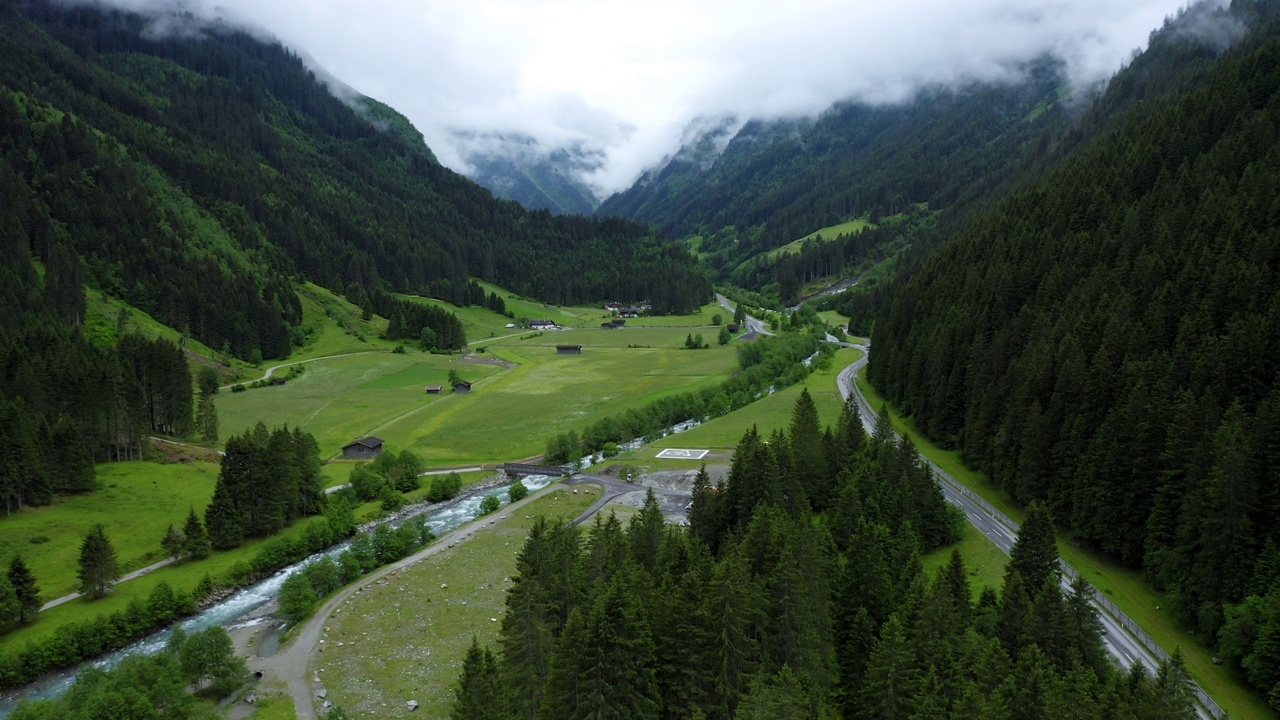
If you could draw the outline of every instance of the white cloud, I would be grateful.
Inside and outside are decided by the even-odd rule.
[[[468,136],[503,133],[528,135],[546,149],[576,144],[603,152],[603,166],[589,178],[602,193],[625,188],[646,168],[673,151],[686,124],[696,117],[786,117],[818,113],[837,100],[898,101],[922,85],[1008,78],[1018,64],[1049,51],[1063,58],[1077,82],[1094,82],[1110,76],[1182,2],[1175,0],[700,0],[298,0],[211,0],[222,12],[260,26],[306,54],[350,86],[405,113],[418,127],[443,163],[465,170],[463,130]],[[163,0],[115,0],[135,8],[177,4]]]

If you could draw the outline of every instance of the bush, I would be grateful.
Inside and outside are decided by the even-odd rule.
[[[497,510],[500,506],[500,499],[495,495],[487,495],[482,501],[480,505],[480,514],[485,515],[489,514]]]
[[[508,489],[509,501],[514,503],[527,497],[529,493],[528,489],[523,483],[521,479],[518,478],[511,483]]]
[[[240,392],[245,392],[247,388],[244,384],[238,383],[231,386],[231,392],[235,393]]]
[[[456,497],[462,486],[462,477],[454,472],[443,475],[433,477],[430,489],[427,494],[427,501],[432,502],[442,502]]]
[[[380,496],[380,509],[385,514],[390,514],[398,511],[404,507],[405,503],[404,495],[392,487],[387,486],[383,486]]]

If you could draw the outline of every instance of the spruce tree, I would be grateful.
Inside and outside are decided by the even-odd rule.
[[[913,698],[920,687],[921,678],[910,649],[902,622],[895,613],[881,630],[881,636],[869,658],[861,690],[862,698],[859,717],[891,720],[908,718]]]
[[[647,491],[645,502],[640,512],[633,516],[626,531],[631,547],[632,557],[638,565],[651,573],[654,572],[664,533],[665,519],[651,486]]]
[[[21,623],[22,613],[22,607],[14,588],[7,576],[0,575],[0,633]]]
[[[179,530],[174,525],[170,524],[164,536],[161,541],[161,545],[164,551],[171,557],[177,560],[181,560],[184,556],[185,538]]]
[[[245,534],[243,515],[226,480],[221,476],[215,487],[215,492],[205,513],[204,523],[212,549],[223,550],[237,547],[243,542]]]
[[[35,619],[41,608],[40,593],[34,576],[20,555],[15,555],[11,561],[7,573],[7,577],[15,592],[20,605],[20,622],[25,624],[31,622]]]
[[[1029,506],[1023,523],[1020,528],[1017,541],[1011,551],[1009,564],[1006,571],[1006,577],[1016,573],[1021,577],[1023,589],[1034,592],[1051,579],[1056,580],[1059,576],[1060,568],[1053,523],[1047,507],[1041,502],[1035,500]]]
[[[105,597],[111,585],[119,577],[117,557],[114,548],[106,535],[104,525],[98,524],[82,540],[78,574],[81,584],[81,593],[93,599]]]
[[[208,557],[210,550],[210,541],[205,529],[193,508],[190,508],[182,533],[184,539],[183,554],[192,559],[202,559]]]
[[[455,698],[452,707],[451,720],[500,720],[503,716],[500,700],[500,688],[496,661],[488,646],[481,648],[474,635],[473,641],[464,659],[461,675],[454,689]]]

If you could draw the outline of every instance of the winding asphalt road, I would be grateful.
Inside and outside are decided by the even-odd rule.
[[[922,455],[938,479],[946,500],[963,511],[967,520],[1008,555],[1016,541],[1019,528],[1018,524],[977,496],[930,460]],[[1130,667],[1136,662],[1141,663],[1153,676],[1158,669],[1160,660],[1154,651],[1126,629],[1126,623],[1136,626],[1129,618],[1103,606],[1098,600],[1096,596],[1090,599],[1097,609],[1104,633],[1104,642],[1108,651],[1124,669]],[[838,374],[837,383],[840,393],[847,400],[853,395],[863,425],[869,434],[874,432],[877,412],[871,408],[855,382],[855,377],[868,362],[869,346],[841,344],[863,350],[864,356]],[[1069,576],[1076,573],[1067,563],[1060,561],[1064,570],[1062,583],[1065,591],[1070,589]],[[1204,707],[1197,705],[1197,714],[1206,720],[1225,717],[1225,715],[1212,713]],[[1204,702],[1203,690],[1196,685],[1194,689]]]
[[[1007,554],[1018,540],[1018,523],[967,488],[932,461],[922,455],[937,478],[944,498],[964,512],[965,519]],[[1138,661],[1154,676],[1160,665],[1161,657],[1167,657],[1167,653],[1148,637],[1146,643],[1128,629],[1139,625],[1114,606],[1108,607],[1098,600],[1102,595],[1090,584],[1094,597],[1089,598],[1098,611],[1098,620],[1102,620],[1103,643],[1121,667],[1131,667]],[[837,342],[835,337],[827,336],[827,341],[843,347],[853,347],[864,352],[860,359],[840,372],[836,378],[836,385],[847,402],[853,396],[861,420],[868,434],[876,430],[876,411],[869,404],[854,379],[867,363],[871,346],[847,342]],[[1193,688],[1199,702],[1196,708],[1197,715],[1205,720],[1223,720],[1227,716],[1194,681]],[[1077,572],[1062,560],[1062,589],[1070,591],[1070,579]],[[768,334],[762,322],[749,316],[746,321],[753,332]],[[735,310],[730,300],[717,292],[716,298],[725,310]]]

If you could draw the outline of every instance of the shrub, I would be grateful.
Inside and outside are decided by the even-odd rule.
[[[452,472],[445,475],[433,477],[430,489],[427,494],[427,501],[432,502],[442,502],[454,498],[462,488],[462,477],[456,473]]]
[[[485,515],[496,511],[500,506],[500,499],[495,495],[487,495],[482,501],[480,505],[480,514]]]
[[[521,479],[518,478],[511,483],[508,489],[509,501],[513,503],[523,499],[528,496],[529,492],[528,488],[524,485]]]

